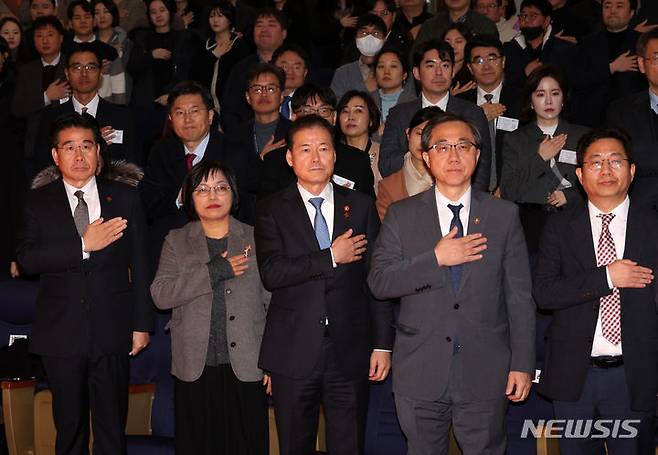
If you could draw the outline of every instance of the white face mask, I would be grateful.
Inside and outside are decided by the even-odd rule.
[[[368,35],[364,37],[360,37],[356,39],[356,45],[361,54],[367,57],[371,57],[377,54],[382,48],[384,44],[384,40],[375,37],[371,35]]]

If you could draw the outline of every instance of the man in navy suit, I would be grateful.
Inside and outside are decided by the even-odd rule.
[[[604,452],[604,440],[609,454],[653,454],[655,449],[653,422],[655,412],[658,377],[656,342],[658,329],[657,292],[653,272],[658,265],[658,247],[654,238],[658,228],[658,216],[654,210],[637,203],[627,192],[636,173],[629,136],[618,129],[593,130],[580,139],[577,151],[578,166],[576,173],[587,195],[588,203],[582,209],[559,213],[550,217],[544,229],[535,272],[533,294],[539,307],[553,311],[553,320],[547,331],[548,340],[545,364],[538,390],[553,400],[556,419],[606,419],[612,432],[616,420],[633,419],[631,426],[638,432],[635,436],[623,425],[618,437],[596,438],[560,439],[561,454],[600,454]]]
[[[102,136],[91,116],[71,113],[57,120],[53,126],[52,156],[62,176],[31,192],[28,197],[23,235],[18,251],[18,259],[24,273],[40,275],[40,287],[30,346],[32,353],[41,354],[53,400],[53,415],[57,432],[56,451],[58,455],[80,455],[89,453],[90,413],[94,433],[93,454],[120,455],[126,453],[124,434],[127,414],[129,353],[135,355],[148,344],[152,321],[147,268],[145,222],[140,199],[136,190],[125,184],[96,177],[101,167],[99,160]]]
[[[376,302],[369,293],[366,282],[370,246],[378,234],[379,223],[374,201],[369,196],[331,183],[336,156],[331,124],[319,116],[311,114],[293,122],[288,132],[286,161],[294,170],[297,180],[285,189],[264,199],[258,204],[255,236],[258,264],[264,286],[273,293],[261,347],[259,366],[271,374],[275,412],[281,455],[312,454],[315,445],[320,404],[326,414],[328,450],[334,455],[354,455],[363,453],[368,393],[368,380],[384,381],[390,369],[390,351],[393,343],[392,308],[387,302]]]
[[[463,116],[476,127],[482,139],[479,162],[473,180],[473,186],[477,189],[486,191],[489,187],[489,179],[491,167],[491,144],[487,119],[481,108],[470,102],[451,96],[449,92],[452,81],[452,72],[455,54],[449,44],[440,40],[430,40],[415,47],[413,54],[413,73],[416,80],[420,83],[421,93],[418,99],[397,105],[390,110],[380,148],[379,169],[384,178],[402,167],[404,154],[408,151],[408,144],[405,132],[414,114],[421,109],[430,106],[437,106],[444,111]]]

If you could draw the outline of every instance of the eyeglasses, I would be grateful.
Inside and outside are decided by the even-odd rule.
[[[454,144],[446,143],[448,142],[437,143],[430,146],[428,150],[429,151],[433,149],[438,153],[443,154],[447,154],[453,149],[459,154],[465,154],[477,146],[474,143],[469,141],[461,141]]]
[[[86,155],[97,152],[97,144],[92,141],[84,141],[81,143],[68,142],[57,146],[57,150],[61,151],[67,154],[73,155],[77,150],[79,150]]]
[[[214,186],[209,186],[204,184],[200,184],[194,191],[194,192],[201,197],[209,197],[211,192],[212,192],[220,196],[224,196],[228,194],[231,190],[231,186],[227,184],[221,184]]]
[[[187,111],[181,109],[177,109],[171,112],[171,116],[178,119],[181,119],[188,115],[193,118],[198,118],[201,114],[206,112],[208,110],[198,107],[194,107]]]
[[[383,39],[383,37],[382,33],[378,30],[369,31],[365,29],[364,29],[357,31],[357,37],[365,37],[369,35],[371,35],[374,37],[379,39]]]
[[[654,55],[652,56],[640,57],[642,58],[652,66],[658,66],[658,55]]]
[[[249,87],[249,91],[254,94],[261,95],[265,93],[269,94],[273,94],[277,93],[280,89],[280,87],[276,85],[272,84],[268,85],[253,85]]]
[[[83,70],[87,72],[95,72],[99,70],[101,66],[95,63],[90,63],[88,64],[73,64],[68,67],[70,71],[77,72],[82,72]]]
[[[318,108],[314,108],[309,106],[304,106],[299,109],[295,111],[294,110],[295,114],[302,114],[305,116],[314,114],[318,115],[323,118],[327,118],[331,116],[334,111],[333,107],[327,106],[322,106]]]
[[[485,57],[476,57],[471,60],[471,64],[481,66],[485,64],[485,63],[489,63],[493,65],[498,65],[502,59],[502,56],[493,54],[492,54]]]
[[[623,158],[625,159],[608,159],[589,161],[583,163],[587,169],[591,171],[598,172],[602,170],[605,162],[607,162],[611,168],[616,170],[620,169],[624,166],[624,162],[631,160]]]

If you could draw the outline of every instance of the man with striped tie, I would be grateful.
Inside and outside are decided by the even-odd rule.
[[[654,238],[658,228],[658,216],[655,211],[628,197],[628,190],[635,175],[629,135],[617,129],[591,130],[578,143],[576,173],[587,195],[588,203],[580,210],[552,216],[547,222],[540,245],[533,292],[539,307],[553,311],[553,321],[547,332],[548,344],[545,364],[538,390],[553,400],[556,419],[607,419],[608,438],[601,430],[591,430],[599,437],[565,438],[559,440],[562,455],[603,453],[605,443],[609,454],[654,454],[653,417],[655,413],[657,386],[657,339],[658,327],[657,294],[653,273],[658,264],[658,246]],[[622,419],[634,419],[629,429]]]
[[[383,381],[390,370],[390,351],[393,343],[392,306],[386,302],[375,302],[366,287],[367,267],[372,243],[377,235],[379,224],[374,202],[369,196],[331,183],[336,156],[333,140],[333,128],[325,119],[313,114],[297,119],[289,129],[286,141],[288,149],[286,157],[298,180],[286,188],[260,201],[257,207],[255,236],[258,264],[264,286],[272,293],[258,366],[271,374],[275,412],[281,455],[314,453],[320,404],[325,410],[328,450],[335,455],[354,455],[363,453],[364,435],[368,396],[368,380]]]

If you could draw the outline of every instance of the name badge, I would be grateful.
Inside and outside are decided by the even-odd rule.
[[[334,174],[332,178],[333,182],[340,186],[353,190],[355,186],[355,182],[340,176],[336,174]]]
[[[560,153],[558,158],[558,162],[574,165],[577,165],[577,154],[575,151],[563,149]]]
[[[496,129],[504,131],[512,132],[518,129],[519,125],[519,120],[517,119],[501,116],[497,118]]]
[[[123,130],[114,130],[112,141],[113,144],[122,144],[123,142]]]
[[[535,376],[533,380],[531,381],[534,383],[538,383],[540,382],[541,374],[541,370],[537,370],[536,368],[535,372]]]

